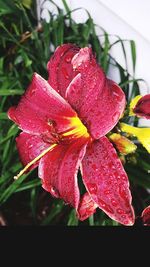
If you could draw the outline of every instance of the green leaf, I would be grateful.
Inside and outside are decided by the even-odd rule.
[[[0,16],[16,12],[17,10],[13,2],[14,1],[8,0],[0,0]]]
[[[69,217],[69,219],[67,225],[70,226],[77,226],[78,225],[78,221],[75,210],[74,209],[70,212]]]
[[[125,165],[125,170],[126,170],[129,177],[131,181],[135,184],[137,184],[145,188],[150,188],[150,175],[147,173],[143,171],[136,165],[136,169],[135,166],[131,165],[127,164],[129,165]]]
[[[23,59],[21,55],[18,55],[15,60],[14,63],[14,65],[17,65],[23,62]]]
[[[9,185],[6,190],[0,195],[0,204],[1,204],[5,203],[10,196],[14,193],[15,193],[17,189],[21,184],[29,175],[31,173],[27,173],[29,174],[24,175],[17,180],[13,181],[11,185],[10,183],[10,187]]]
[[[3,138],[0,140],[0,145],[1,145],[11,138],[12,137],[17,135],[15,134],[17,134],[19,130],[17,126],[14,124],[9,128],[7,135]]]
[[[133,67],[133,73],[135,74],[136,60],[136,45],[134,40],[131,40],[130,43],[131,48],[131,52]]]
[[[94,226],[94,215],[91,215],[89,218],[89,224],[90,226]]]
[[[11,96],[16,95],[21,95],[25,92],[23,90],[19,89],[0,89],[0,96],[6,96],[13,95]]]
[[[41,180],[40,179],[36,179],[25,183],[22,185],[17,189],[16,189],[15,193],[18,192],[26,190],[33,188],[34,188],[41,185]]]
[[[64,0],[61,1],[63,2],[66,12],[69,13],[70,11],[69,6],[68,6],[66,1]]]
[[[8,118],[7,113],[3,112],[4,113],[0,113],[0,120],[7,120]]]
[[[103,47],[101,59],[101,64],[103,69],[107,74],[109,64],[107,63],[109,62],[108,57],[109,59],[108,53],[110,46],[109,37],[108,39],[108,35],[105,31],[104,36],[105,38]]]
[[[51,224],[52,220],[62,211],[63,203],[64,202],[60,201],[58,203],[53,206],[53,208],[49,214],[43,221],[41,224],[42,225],[46,225]]]
[[[32,0],[21,0],[22,4],[27,8],[30,9],[31,8]]]

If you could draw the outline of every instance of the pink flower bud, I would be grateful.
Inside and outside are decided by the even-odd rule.
[[[147,119],[150,119],[150,94],[148,94],[140,98],[133,110],[134,113],[139,116]]]

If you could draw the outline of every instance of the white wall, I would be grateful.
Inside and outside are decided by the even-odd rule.
[[[124,22],[133,27],[134,31],[135,30],[143,37],[149,42],[150,42],[150,26],[149,28],[150,22],[150,0],[121,0],[123,1],[117,0],[99,0],[100,3],[102,3],[108,8],[112,11],[122,20],[124,20]]]

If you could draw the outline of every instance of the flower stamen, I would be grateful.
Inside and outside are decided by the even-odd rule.
[[[56,146],[58,145],[56,144],[54,144],[52,145],[46,149],[39,155],[25,166],[18,174],[19,175],[14,176],[15,181],[16,180],[22,176],[28,169],[30,167],[40,159],[46,154],[50,151]]]

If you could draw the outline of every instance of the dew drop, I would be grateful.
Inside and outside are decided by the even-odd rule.
[[[117,211],[118,214],[124,214],[125,213],[124,210],[118,208]]]
[[[127,181],[127,176],[125,175],[123,175],[121,176],[122,180]]]
[[[97,192],[97,185],[94,183],[90,183],[87,185],[90,193],[92,194],[96,194]]]
[[[99,197],[98,201],[101,207],[105,208],[106,207],[106,203],[101,199]]]
[[[111,202],[114,207],[116,207],[118,204],[116,200],[115,199],[111,199]]]
[[[65,78],[68,79],[69,79],[69,75],[66,68],[62,68],[62,72]]]
[[[31,144],[31,146],[30,144],[28,148],[32,148],[33,146],[33,144]]]
[[[29,90],[29,94],[31,98],[35,93],[36,89],[36,88],[33,88]]]
[[[68,63],[70,63],[72,58],[70,55],[68,55],[65,57],[65,61]]]
[[[50,192],[52,195],[53,196],[57,198],[59,197],[59,193],[57,189],[55,187],[51,186],[50,188]]]
[[[122,95],[118,94],[115,90],[113,93],[113,94],[118,102],[119,101],[122,99]]]
[[[128,195],[124,188],[120,185],[119,188],[119,193],[122,199],[123,198],[124,199],[126,207],[129,207]]]
[[[114,213],[113,209],[109,206],[111,205],[109,205],[103,201],[103,200],[99,198],[98,200],[99,204],[101,207],[102,208],[104,208],[106,212],[110,213]]]
[[[110,190],[105,190],[104,193],[105,195],[109,195],[110,194]]]

